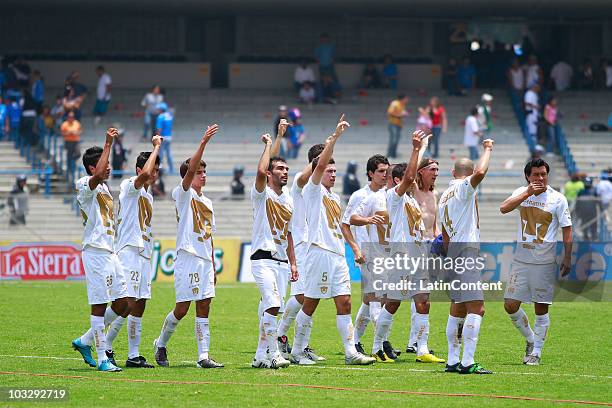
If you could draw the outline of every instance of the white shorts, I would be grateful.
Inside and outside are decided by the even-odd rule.
[[[291,289],[290,292],[290,296],[303,295],[305,291],[305,286],[306,272],[305,268],[307,256],[308,246],[308,242],[303,242],[294,247],[297,268],[298,270],[298,280],[294,282],[290,282]]]
[[[176,302],[197,301],[215,297],[214,273],[212,261],[201,258],[183,250],[179,250],[174,265],[174,281],[176,296]]]
[[[120,263],[117,255],[106,250],[89,247],[82,250],[82,257],[86,278],[88,298],[88,303],[92,305],[108,303],[116,299],[124,298],[128,296],[126,281],[122,272]]]
[[[126,246],[117,252],[122,268],[122,272],[127,285],[128,296],[137,299],[151,299],[151,292],[152,270],[151,260],[141,255],[139,248],[131,246]]]
[[[338,296],[351,294],[350,277],[349,269],[344,256],[323,249],[314,245],[310,245],[307,256],[305,291],[304,295],[310,298],[317,299],[332,298]]]
[[[514,260],[511,265],[510,277],[507,283],[504,298],[516,300],[526,303],[536,302],[534,303],[552,304],[554,293],[554,289],[557,271],[557,263],[541,264],[529,264]]]
[[[269,259],[251,260],[251,272],[260,291],[264,311],[269,309],[278,307],[281,312],[284,310],[284,297],[287,291],[287,287],[289,279],[289,268],[287,263]]]
[[[463,273],[453,273],[449,279],[456,280],[461,284],[466,284],[470,287],[482,282],[482,269],[475,265],[471,268],[466,267]],[[484,292],[480,289],[470,289],[466,290],[456,289],[451,289],[449,294],[451,299],[454,303],[464,303],[474,301],[484,301]],[[476,259],[479,255],[479,248],[474,247],[463,244],[458,244],[453,248],[456,248],[458,253],[453,256],[457,257]]]

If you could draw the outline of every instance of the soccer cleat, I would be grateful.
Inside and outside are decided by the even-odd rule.
[[[101,361],[99,365],[98,366],[98,371],[109,372],[120,372],[123,370],[122,369],[113,364],[107,359],[102,361]]]
[[[398,358],[398,355],[391,344],[390,341],[383,341],[383,350],[384,352],[390,359],[395,360]]]
[[[291,362],[283,357],[280,352],[277,351],[269,360],[270,360],[270,368],[276,369],[279,368],[284,368],[288,367],[291,363]]]
[[[158,347],[157,344],[158,339],[154,339],[154,347],[155,357],[156,363],[160,366],[164,367],[168,367],[169,363],[167,357],[167,351],[166,347]]]
[[[459,371],[460,363],[456,363],[451,365],[447,364],[446,363],[445,372],[454,373],[458,373]]]
[[[207,358],[197,362],[197,364],[196,364],[198,368],[222,368],[225,366],[222,364],[217,362],[211,358]]]
[[[317,362],[311,359],[303,352],[304,353],[291,354],[291,362],[297,365],[315,365],[316,363]]]
[[[154,366],[148,363],[144,357],[142,356],[138,356],[136,357],[127,359],[125,365],[126,368],[154,368]]]
[[[345,359],[345,363],[348,365],[368,365],[373,364],[376,360],[376,358],[367,356],[363,354],[359,353],[350,356],[346,356]]]
[[[459,365],[459,373],[462,374],[493,374],[493,372],[484,368],[477,363],[474,363],[470,365],[465,367],[461,365]]]
[[[291,352],[287,336],[284,336],[284,335],[277,338],[278,345],[278,349],[283,357],[283,358],[288,359],[290,359],[289,356]]]
[[[263,368],[267,369],[272,367],[270,367],[270,362],[267,358],[263,359],[254,358],[251,365],[254,368]]]
[[[526,364],[533,351],[534,347],[534,343],[526,342],[525,353],[525,355],[523,359],[523,363]]]
[[[528,356],[525,362],[526,365],[532,366],[536,366],[540,364],[540,356],[534,355],[532,354]]]
[[[358,352],[365,355],[366,354],[364,349],[363,348],[363,344],[359,342],[355,344],[355,347],[357,351]]]
[[[79,337],[78,339],[73,340],[71,344],[74,350],[78,351],[82,356],[85,363],[91,367],[95,367],[97,366],[96,362],[93,358],[91,352],[91,346],[83,345]]]
[[[425,363],[443,363],[446,361],[443,359],[439,358],[432,354],[428,353],[421,356],[417,356],[416,358],[416,362]]]
[[[387,363],[393,363],[396,361],[395,360],[389,357],[383,350],[379,350],[374,354],[372,354],[372,357],[375,358],[376,362]]]
[[[115,354],[113,350],[106,350],[105,353],[107,358],[113,365],[117,366],[117,364],[115,360]]]
[[[410,345],[406,347],[406,353],[416,354],[417,352],[416,343],[413,344],[415,345]]]
[[[313,349],[308,346],[304,349],[304,355],[305,353],[306,357],[313,361],[324,361],[327,360],[323,357],[316,354]]]

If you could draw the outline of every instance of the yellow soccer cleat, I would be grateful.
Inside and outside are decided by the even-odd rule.
[[[376,362],[385,363],[394,363],[395,361],[386,355],[383,350],[380,350],[371,356],[376,359]]]
[[[416,362],[425,363],[445,363],[445,360],[437,357],[432,354],[428,353],[421,356],[417,356],[416,361]]]

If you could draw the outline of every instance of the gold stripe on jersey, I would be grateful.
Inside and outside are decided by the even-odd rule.
[[[380,225],[376,225],[376,227],[379,243],[383,245],[388,245],[390,237],[391,225],[389,215],[387,211],[377,211],[374,215],[379,215],[383,217],[384,223]]]
[[[113,197],[107,194],[99,193],[95,195],[100,209],[103,227],[111,228],[105,232],[109,235],[114,235],[114,224],[113,201]]]
[[[80,212],[83,219],[83,225],[85,226],[87,222],[88,218],[85,212],[81,209]]]
[[[340,218],[341,210],[339,205],[336,201],[332,200],[325,196],[323,198],[323,202],[326,212],[327,222],[329,229],[333,231],[332,233],[337,239],[342,239],[342,235],[338,232],[340,228]]]
[[[552,214],[539,208],[533,207],[523,207],[522,205],[519,209],[521,221],[522,240],[526,242],[530,236],[534,239],[530,242],[539,243],[543,243],[549,227],[553,218]]]
[[[418,233],[420,239],[422,236],[422,217],[420,209],[413,206],[408,203],[405,203],[404,208],[408,222],[409,228],[409,234],[416,238]]]
[[[144,232],[146,231],[145,227],[151,227],[152,212],[152,208],[151,204],[147,198],[140,196],[138,200],[139,214],[139,223],[141,231]]]
[[[198,236],[198,241],[202,242],[205,240],[210,238],[212,234],[212,211],[203,203],[197,200],[193,199],[191,201],[191,205],[193,220],[194,232],[199,235],[205,234],[202,236]]]
[[[270,229],[273,239],[276,244],[280,245],[287,240],[289,222],[293,213],[288,208],[270,198],[266,199],[266,212]]]

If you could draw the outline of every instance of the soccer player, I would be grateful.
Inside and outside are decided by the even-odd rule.
[[[336,170],[332,155],[335,144],[342,134],[351,125],[344,121],[343,114],[334,132],[329,138],[323,151],[318,159],[312,175],[303,190],[308,228],[308,240],[309,246],[307,256],[305,289],[303,306],[296,318],[294,346],[292,350],[293,361],[298,364],[312,365],[316,363],[307,358],[303,351],[309,340],[312,323],[312,317],[321,298],[333,298],[336,306],[337,316],[337,327],[342,339],[345,351],[345,364],[360,365],[372,364],[376,359],[364,355],[356,350],[353,339],[353,327],[351,319],[351,308],[350,297],[351,291],[349,270],[344,255],[344,242],[340,227],[340,197],[330,190],[335,185]]]
[[[251,367],[276,369],[289,366],[291,362],[282,356],[278,348],[277,337],[277,316],[283,304],[283,297],[287,287],[287,280],[296,281],[298,276],[290,227],[293,210],[293,201],[290,195],[282,189],[287,185],[289,168],[285,160],[278,156],[270,157],[272,142],[270,135],[266,134],[260,137],[265,146],[258,165],[256,180],[251,191],[254,221],[251,248],[251,270],[261,294],[258,311],[259,325],[259,338],[257,350]],[[286,121],[278,127],[288,125]]]
[[[367,176],[369,183],[352,194],[350,198],[342,219],[341,229],[355,256],[355,261],[361,269],[362,302],[355,318],[354,340],[357,351],[366,354],[360,341],[365,332],[370,321],[375,325],[381,310],[381,299],[376,297],[376,293],[365,293],[366,288],[371,288],[372,284],[368,278],[372,274],[367,271],[361,247],[364,242],[380,242],[374,232],[374,240],[370,238],[368,226],[372,224],[384,227],[388,222],[388,216],[385,209],[381,209],[379,214],[371,213],[364,217],[352,218],[361,204],[373,195],[379,192],[384,196],[385,192],[387,172],[389,165],[388,159],[384,155],[377,154],[369,158],[366,165]],[[385,353],[393,360],[397,359],[397,355],[390,342],[386,338],[383,344]],[[354,235],[349,225],[353,225]]]
[[[478,255],[480,238],[478,205],[477,200],[477,189],[487,173],[494,140],[487,139],[483,141],[484,152],[476,168],[471,160],[463,158],[456,161],[452,173],[454,178],[440,198],[439,207],[439,216],[441,221],[444,244],[448,251],[449,258],[454,259],[463,257],[475,259]],[[458,372],[462,374],[493,374],[474,361],[474,357],[484,310],[484,296],[482,290],[450,290],[451,301],[450,312],[447,323],[446,331],[449,351],[446,372]],[[480,281],[480,269],[467,269],[456,277],[461,283],[474,284]],[[461,361],[459,357],[462,337],[464,349]]]
[[[215,218],[211,200],[201,192],[206,183],[206,163],[201,159],[206,146],[219,129],[218,125],[207,126],[207,128],[193,156],[182,163],[180,168],[181,182],[172,192],[176,210],[178,224],[176,248],[177,253],[174,265],[174,281],[176,297],[176,306],[166,317],[159,336],[154,342],[156,364],[168,367],[167,345],[179,322],[187,314],[192,301],[196,304],[195,334],[198,351],[197,368],[219,368],[224,366],[209,356],[210,338],[209,318],[210,304],[215,295],[216,277],[215,273],[213,232],[215,232]]]
[[[87,149],[83,156],[83,164],[88,175],[76,181],[77,199],[84,222],[83,246],[82,257],[86,278],[88,301],[91,306],[91,327],[84,335],[72,341],[73,348],[80,352],[85,362],[100,371],[117,372],[122,370],[107,359],[105,328],[127,309],[127,287],[114,246],[115,226],[113,211],[113,199],[105,182],[109,177],[111,169],[108,160],[113,141],[118,135],[118,130],[110,127],[106,133],[106,140],[103,148],[96,146]],[[92,343],[96,350],[98,360],[97,365],[91,354]],[[107,304],[112,301],[111,306],[107,308]]]
[[[290,191],[294,206],[291,221],[291,231],[294,244],[294,250],[297,268],[301,273],[296,281],[291,281],[290,295],[284,306],[285,309],[279,322],[277,332],[278,347],[285,359],[290,359],[291,348],[287,338],[287,334],[291,325],[294,321],[303,304],[305,287],[305,268],[307,256],[308,242],[308,227],[306,221],[306,210],[302,190],[308,181],[312,173],[313,167],[312,162],[320,155],[324,148],[325,144],[316,144],[309,149],[308,154],[309,164],[300,172],[295,175]],[[318,356],[310,346],[306,346],[304,350],[305,355],[310,359],[314,361],[325,361],[324,357]]]
[[[141,321],[145,308],[147,299],[151,299],[151,291],[152,269],[151,261],[153,242],[151,226],[153,197],[148,188],[157,180],[160,161],[158,155],[162,141],[161,136],[157,135],[152,138],[153,151],[149,152],[141,152],[136,161],[136,175],[123,181],[120,186],[116,249],[122,268],[122,272],[127,283],[128,299],[128,307],[122,316],[117,317],[108,329],[106,337],[107,348],[106,355],[114,364],[113,341],[117,336],[127,317],[128,323],[128,358],[126,362],[126,367],[140,368],[153,368],[139,352],[141,333]]]
[[[506,214],[518,208],[519,217],[517,245],[505,294],[504,307],[514,325],[527,341],[523,363],[529,365],[539,365],[542,351],[550,324],[548,311],[553,299],[557,268],[555,259],[556,251],[556,236],[558,228],[562,229],[564,248],[564,257],[560,267],[561,276],[565,276],[570,272],[572,244],[572,223],[567,200],[564,195],[558,192],[548,185],[549,164],[541,159],[533,159],[523,168],[528,185],[518,188],[500,206],[501,213]],[[536,318],[533,332],[530,326],[528,317],[521,307],[522,302],[534,304]]]

